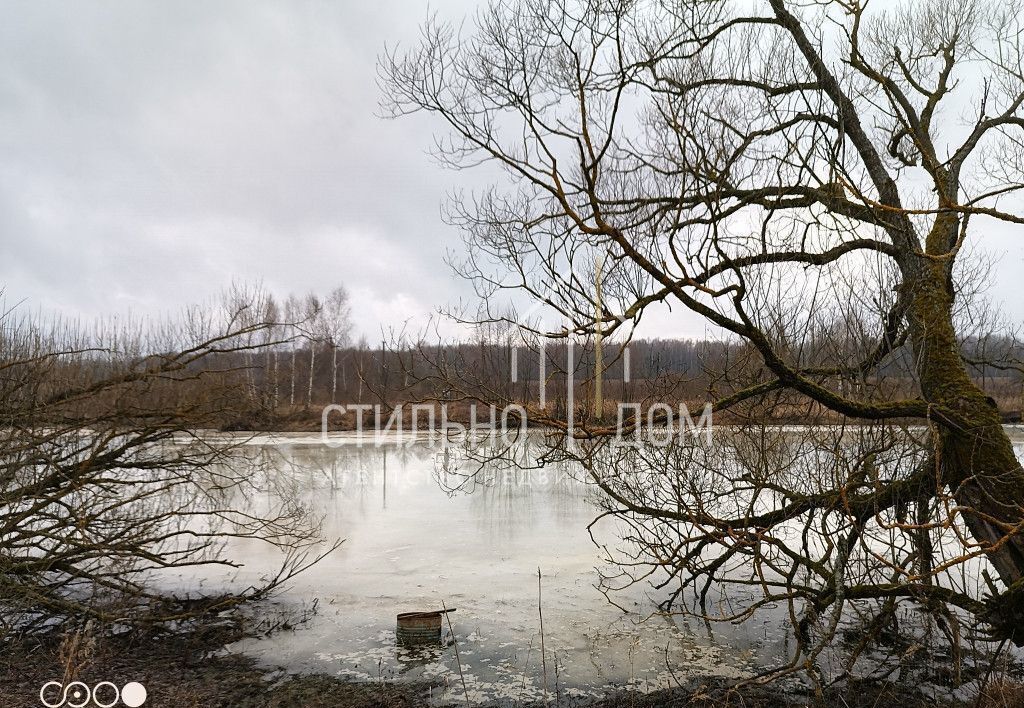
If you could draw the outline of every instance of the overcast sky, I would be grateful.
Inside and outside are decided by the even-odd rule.
[[[458,295],[457,287],[442,261],[444,249],[458,244],[457,235],[440,221],[439,204],[457,176],[439,169],[426,153],[434,129],[424,120],[379,120],[375,62],[385,43],[412,40],[428,11],[426,3],[392,0],[365,2],[131,2],[4,2],[0,34],[0,282],[12,299],[87,315],[126,309],[151,313],[210,296],[235,278],[261,280],[274,292],[326,291],[342,283],[353,293],[358,328],[372,338],[380,323],[394,325]],[[433,1],[431,7],[456,17],[472,9],[472,0]]]
[[[118,311],[156,312],[210,297],[233,279],[261,280],[275,293],[322,291],[343,283],[353,295],[358,330],[373,339],[382,328],[417,319],[464,292],[442,261],[445,249],[459,247],[458,234],[441,222],[439,207],[446,191],[471,177],[441,170],[426,153],[436,126],[423,119],[379,120],[375,62],[385,43],[412,41],[429,8],[422,0],[258,2],[254,0],[203,2],[3,2],[0,26],[0,284],[9,299],[87,316]],[[1024,271],[1023,238],[1004,228],[990,243],[1000,258],[995,294],[1018,320],[1024,318],[1020,284]],[[657,334],[702,335],[692,318],[658,317]],[[474,0],[431,0],[430,7],[444,17],[459,18],[474,8]]]

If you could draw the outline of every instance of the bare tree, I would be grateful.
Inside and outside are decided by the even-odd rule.
[[[698,445],[678,445],[649,458],[625,458],[605,445],[620,429],[579,424],[580,460],[612,501],[609,509],[638,529],[625,568],[665,572],[662,585],[698,590],[725,584],[762,590],[733,620],[769,602],[788,602],[799,646],[785,671],[805,669],[815,676],[817,656],[832,642],[844,610],[860,607],[881,626],[898,603],[914,602],[934,613],[950,606],[985,624],[993,637],[1024,644],[1024,475],[994,404],[971,378],[961,352],[961,307],[972,284],[964,247],[995,223],[1024,224],[1014,206],[1024,171],[1022,28],[1018,3],[928,0],[868,11],[864,2],[835,0],[797,5],[783,0],[744,3],[653,0],[522,0],[483,8],[469,34],[432,20],[418,48],[384,57],[380,70],[391,115],[428,111],[448,130],[436,143],[439,160],[456,168],[488,163],[504,172],[508,184],[454,203],[448,215],[465,233],[467,256],[457,266],[485,299],[480,321],[515,321],[504,293],[521,292],[567,323],[553,329],[525,328],[537,334],[572,339],[627,330],[659,302],[681,306],[704,317],[744,352],[713,388],[716,411],[745,409],[750,420],[819,409],[841,424],[808,448],[764,427],[713,451],[733,460],[729,466]],[[606,254],[601,302],[595,302],[590,271],[596,254]],[[955,571],[982,561],[995,569],[998,580]],[[566,430],[563,422],[536,408],[530,415]]]
[[[347,345],[352,327],[348,292],[344,287],[340,286],[330,292],[325,300],[322,316],[323,328],[326,343],[330,346],[332,355],[331,403],[337,402],[338,379],[338,348]]]
[[[290,349],[289,403],[292,409],[295,405],[295,391],[297,371],[297,354],[300,337],[299,323],[303,321],[302,304],[295,295],[289,294],[285,301],[284,308],[285,319],[289,322],[290,335],[289,339],[291,344]]]
[[[222,315],[226,326],[236,328],[240,331],[236,336],[245,360],[245,374],[250,405],[255,408],[258,404],[254,352],[257,348],[255,339],[258,335],[269,336],[269,328],[264,327],[267,302],[267,294],[260,284],[252,284],[235,281],[221,294]]]
[[[312,406],[316,355],[317,346],[323,342],[325,337],[323,310],[323,306],[318,296],[311,292],[306,295],[302,302],[303,312],[302,329],[309,346],[309,362],[307,387],[306,408]]]
[[[273,295],[268,293],[264,304],[263,320],[266,324],[263,343],[265,347],[266,355],[264,378],[266,384],[270,410],[276,413],[279,402],[279,371],[277,342],[282,336],[282,314],[276,300]]]
[[[289,492],[261,508],[252,503],[279,482],[241,442],[202,433],[250,406],[249,359],[261,347],[279,343],[262,337],[268,322],[248,314],[257,310],[256,303],[228,296],[237,308],[195,307],[175,321],[109,320],[92,329],[0,307],[0,634],[50,629],[91,617],[106,625],[178,623],[261,596],[318,558],[319,525]],[[222,554],[225,540],[236,537],[262,540],[284,552],[279,574],[240,592],[182,597],[159,590],[159,574],[205,565],[233,566],[233,561]]]
[[[365,378],[364,361],[365,353],[369,351],[369,344],[364,334],[359,339],[356,345],[356,374],[358,381],[357,402],[362,404],[363,396],[363,391]]]

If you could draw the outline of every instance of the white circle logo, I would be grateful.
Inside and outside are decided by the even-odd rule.
[[[39,695],[40,701],[45,708],[86,708],[90,706],[97,708],[114,708],[122,703],[129,708],[138,708],[146,702],[148,695],[144,686],[137,682],[130,682],[120,689],[110,681],[101,681],[91,688],[81,681],[74,681],[66,685],[54,680],[46,683],[41,687]]]
[[[125,705],[131,708],[137,708],[145,703],[147,696],[147,692],[144,686],[137,682],[130,682],[124,686],[121,692],[121,699]]]

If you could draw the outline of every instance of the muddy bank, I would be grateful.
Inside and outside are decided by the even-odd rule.
[[[0,705],[12,708],[41,706],[40,690],[47,681],[65,682],[80,681],[91,687],[106,681],[120,687],[130,682],[141,683],[147,691],[146,708],[289,708],[293,706],[353,708],[401,708],[424,705],[432,687],[422,684],[350,683],[319,675],[298,676],[258,667],[254,659],[242,655],[221,653],[221,638],[137,636],[102,640],[88,638],[69,650],[69,640],[33,639],[4,644],[0,664]],[[100,702],[106,704],[112,699],[104,693]]]
[[[224,634],[215,632],[179,637],[144,635],[103,639],[92,637],[34,639],[4,642],[0,663],[0,704],[14,708],[40,706],[40,689],[47,681],[81,681],[90,687],[106,680],[120,687],[133,680],[144,685],[149,695],[144,705],[156,708],[285,708],[295,706],[307,708],[406,708],[436,706],[442,687],[425,683],[344,681],[324,674],[292,674],[258,665],[252,657],[223,652]],[[564,706],[568,708],[653,708],[667,706],[697,708],[790,708],[819,705],[858,708],[897,706],[904,708],[967,708],[976,702],[936,701],[911,687],[888,683],[856,683],[832,690],[821,703],[808,696],[782,694],[779,687],[731,689],[716,680],[648,693],[610,692],[602,698],[583,701],[552,696],[546,704],[507,702],[489,706]],[[995,678],[979,705],[985,708],[1012,708],[1024,705],[1024,686]],[[446,705],[465,705],[465,700],[453,699]]]

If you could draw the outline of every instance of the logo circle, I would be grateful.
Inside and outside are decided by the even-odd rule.
[[[63,684],[58,681],[52,680],[42,685],[39,695],[40,701],[47,708],[58,708],[63,705],[65,701],[63,693],[61,694],[60,701],[56,703],[49,702],[46,697],[47,689],[51,686],[62,692],[63,690]]]
[[[91,701],[91,690],[86,684],[80,681],[73,681],[66,686],[64,690],[64,703],[70,708],[83,708]]]
[[[141,683],[135,682],[129,682],[121,690],[120,697],[122,702],[129,708],[137,708],[143,705],[147,698],[147,692],[145,688]]]
[[[121,695],[120,691],[116,685],[108,681],[102,681],[94,686],[92,690],[92,698],[95,705],[99,708],[112,708],[120,702]],[[108,687],[113,693],[113,699],[108,703],[101,702],[100,693],[102,687]]]

